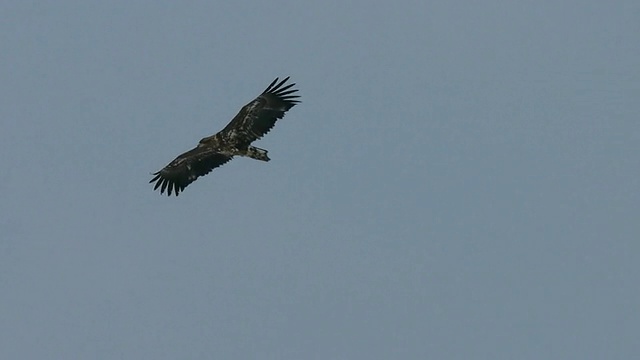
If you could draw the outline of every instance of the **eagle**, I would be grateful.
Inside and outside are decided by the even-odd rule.
[[[271,159],[267,155],[267,150],[252,146],[251,143],[261,138],[272,129],[278,119],[282,118],[287,111],[300,102],[295,94],[298,90],[293,88],[295,83],[286,84],[290,77],[286,77],[281,81],[277,78],[256,98],[244,106],[232,120],[222,130],[215,134],[201,139],[196,147],[180,155],[159,171],[152,174],[154,176],[148,183],[155,183],[154,190],[160,189],[162,195],[166,190],[169,197],[173,193],[177,196],[190,184],[199,177],[207,174],[216,168],[228,162],[235,156],[242,156],[267,162]]]

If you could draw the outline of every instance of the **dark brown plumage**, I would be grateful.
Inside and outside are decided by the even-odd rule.
[[[252,142],[259,139],[271,130],[278,119],[282,118],[286,112],[298,103],[297,89],[291,89],[295,83],[285,85],[289,77],[279,81],[278,77],[267,87],[263,93],[243,107],[240,111],[223,130],[211,136],[201,139],[196,147],[180,155],[161,170],[155,173],[150,183],[155,183],[154,190],[160,188],[161,193],[167,192],[169,196],[174,192],[176,196],[199,177],[207,174],[213,170],[229,161],[235,156],[244,156],[263,161],[270,161],[266,150],[251,146]]]

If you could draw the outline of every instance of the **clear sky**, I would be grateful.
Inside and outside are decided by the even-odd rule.
[[[0,1],[0,359],[640,359],[640,40],[640,3],[636,1],[195,1]],[[298,84],[302,101],[257,146],[268,149],[271,163],[238,158],[191,184],[179,198],[162,196],[149,185],[150,175],[203,138],[221,129],[241,107],[260,93],[276,76],[289,76]]]

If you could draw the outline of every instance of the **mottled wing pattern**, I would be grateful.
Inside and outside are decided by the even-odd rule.
[[[180,155],[161,170],[153,174],[155,177],[151,179],[150,183],[155,182],[154,190],[159,188],[162,194],[166,189],[169,196],[174,192],[176,196],[187,186],[199,177],[207,174],[215,168],[220,166],[231,160],[232,156],[220,153],[214,148],[200,144],[195,148]]]
[[[281,119],[287,111],[297,104],[299,96],[293,94],[297,92],[297,89],[291,89],[295,83],[285,85],[289,78],[289,76],[281,81],[277,78],[266,88],[264,92],[255,99],[243,107],[240,111],[234,118],[221,132],[225,137],[234,139],[239,146],[245,146],[262,137],[272,129],[278,119]]]
[[[261,95],[243,107],[240,111],[224,129],[216,134],[202,139],[196,148],[182,154],[161,170],[155,173],[150,183],[155,183],[154,190],[160,188],[161,193],[167,192],[169,196],[174,192],[176,196],[199,177],[207,174],[215,168],[220,166],[232,159],[233,155],[241,155],[246,156],[249,144],[265,135],[274,125],[277,120],[282,118],[286,112],[298,103],[299,95],[292,95],[299,90],[291,88],[296,84],[284,84],[289,80],[289,76],[281,81],[277,78],[269,85]]]

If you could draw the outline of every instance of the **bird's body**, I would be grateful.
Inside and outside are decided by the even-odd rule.
[[[263,161],[270,161],[266,150],[251,146],[252,142],[262,137],[272,128],[277,120],[282,118],[287,111],[298,103],[299,95],[292,95],[298,89],[291,89],[295,84],[284,85],[289,78],[288,77],[279,82],[277,77],[263,93],[242,108],[239,112],[223,130],[211,136],[201,139],[196,147],[180,155],[161,170],[155,173],[150,183],[155,182],[154,190],[159,188],[162,194],[166,189],[169,196],[173,193],[177,196],[187,186],[199,177],[207,174],[215,168],[220,166],[231,160],[235,156],[243,156]]]

